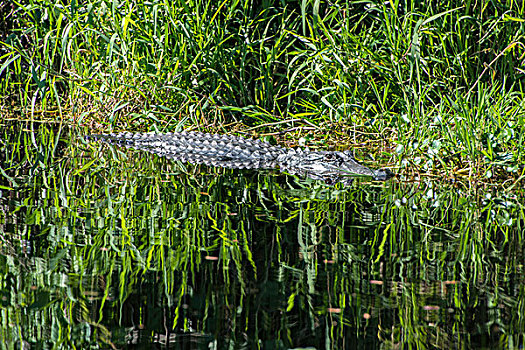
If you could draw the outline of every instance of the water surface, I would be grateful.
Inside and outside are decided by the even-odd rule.
[[[148,154],[82,141],[85,131],[57,125],[16,123],[1,125],[0,224],[0,342],[2,348],[18,347],[23,343],[34,348],[152,348],[332,348],[523,348],[525,330],[524,225],[524,193],[468,183],[441,183],[424,180],[413,184],[394,180],[382,183],[361,179],[346,187],[284,175],[274,171],[241,171],[180,164]]]

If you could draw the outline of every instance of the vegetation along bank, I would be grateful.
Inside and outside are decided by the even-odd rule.
[[[4,2],[0,5],[0,85],[2,119],[58,121],[87,128],[86,133],[117,131],[172,131],[189,130],[235,134],[260,138],[275,138],[279,144],[327,150],[354,150],[358,159],[375,167],[391,167],[405,179],[423,176],[453,180],[473,180],[516,188],[523,180],[525,105],[524,101],[525,45],[525,5],[518,1],[422,1],[418,2],[380,1],[193,1],[148,2],[91,0],[80,3],[30,1]]]

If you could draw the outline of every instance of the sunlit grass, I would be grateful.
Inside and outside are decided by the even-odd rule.
[[[307,0],[287,3],[272,3],[183,1],[141,3],[100,0],[83,3],[60,4],[32,1],[3,7],[7,34],[0,44],[2,106],[22,118],[57,119],[98,130],[147,130],[164,131],[186,128],[227,132],[251,129],[254,136],[269,133],[288,136],[278,141],[297,144],[302,137],[312,147],[356,148],[359,157],[366,161],[369,153],[380,164],[392,167],[406,178],[429,176],[450,179],[475,179],[514,186],[523,175],[523,141],[525,113],[523,86],[525,54],[523,17],[525,6],[517,1],[493,2],[427,1],[420,4],[376,1],[319,3]]]

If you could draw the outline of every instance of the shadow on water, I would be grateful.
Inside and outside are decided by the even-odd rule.
[[[491,188],[423,181],[418,183],[356,181],[351,187],[333,186],[270,172],[227,170],[179,164],[148,154],[83,142],[74,130],[38,124],[1,125],[0,269],[1,319],[0,342],[8,348],[23,343],[32,347],[81,348],[89,347],[120,348],[127,346],[169,348],[378,348],[432,347],[447,348],[522,348],[525,325],[524,222],[523,193],[503,192]]]

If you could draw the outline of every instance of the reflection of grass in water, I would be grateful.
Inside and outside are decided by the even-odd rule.
[[[481,340],[461,338],[471,325],[479,327],[478,337],[487,337],[489,324],[469,315],[482,315],[515,334],[523,327],[521,319],[508,316],[523,313],[519,306],[523,277],[518,273],[523,256],[523,210],[520,196],[495,191],[489,196],[481,189],[436,187],[432,182],[417,185],[394,182],[383,184],[360,182],[346,188],[269,173],[251,172],[186,166],[185,170],[176,164],[154,156],[113,148],[81,144],[71,129],[53,129],[37,124],[34,135],[12,126],[5,128],[2,155],[7,161],[4,170],[16,183],[3,177],[0,185],[17,188],[1,198],[5,216],[1,264],[3,303],[2,318],[25,339],[35,343],[44,333],[63,346],[97,341],[124,344],[127,332],[145,341],[153,339],[151,334],[192,334],[192,339],[241,341],[246,333],[252,345],[258,339],[290,346],[324,344],[327,336],[334,346],[356,342],[357,337],[367,342],[449,345],[456,344],[477,344]],[[21,239],[31,242],[29,250],[22,250]],[[15,340],[19,337],[3,333],[2,340]]]

